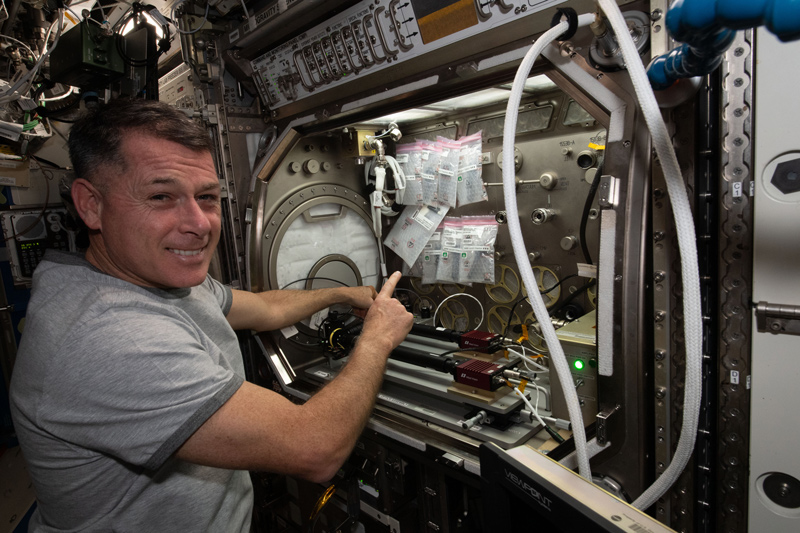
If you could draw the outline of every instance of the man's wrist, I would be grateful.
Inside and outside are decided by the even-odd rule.
[[[368,330],[362,330],[355,348],[359,351],[367,351],[374,355],[388,356],[389,354],[395,347],[388,339],[385,335],[381,335],[379,332],[375,332]]]

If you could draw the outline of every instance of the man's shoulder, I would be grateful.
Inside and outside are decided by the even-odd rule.
[[[98,302],[116,299],[119,295],[124,294],[124,298],[128,300],[146,294],[133,285],[107,275],[99,271],[95,268],[79,254],[59,252],[48,253],[34,272],[32,292],[32,303],[35,307],[36,301],[47,302],[54,300],[72,300],[90,297],[94,301]]]

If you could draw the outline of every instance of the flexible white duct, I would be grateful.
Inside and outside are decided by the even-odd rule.
[[[643,493],[632,503],[637,508],[646,509],[658,500],[679,477],[692,455],[697,430],[701,398],[702,376],[702,317],[699,272],[693,218],[679,165],[665,124],[638,53],[620,9],[613,0],[599,0],[600,5],[617,36],[625,62],[664,173],[676,225],[682,270],[686,371],[682,428],[677,448],[670,464],[663,474]]]
[[[534,44],[525,56],[517,71],[508,102],[504,125],[503,158],[506,163],[503,168],[503,189],[509,229],[515,258],[537,320],[540,326],[550,352],[551,358],[565,395],[577,453],[579,474],[586,479],[592,481],[584,425],[579,402],[569,366],[534,277],[522,235],[516,199],[515,168],[514,161],[514,145],[518,111],[525,82],[535,61],[543,49],[568,29],[568,23],[563,21],[542,35]],[[594,21],[594,14],[579,16],[579,25],[586,25]]]

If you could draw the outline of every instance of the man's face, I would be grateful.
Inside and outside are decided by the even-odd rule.
[[[100,208],[100,232],[97,240],[92,242],[87,258],[106,273],[141,286],[164,288],[179,288],[196,286],[204,281],[220,235],[220,186],[210,152],[198,153],[173,142],[134,132],[123,140],[122,150],[128,169],[122,173],[113,166],[98,171],[112,171],[102,177],[107,185],[103,192]]]

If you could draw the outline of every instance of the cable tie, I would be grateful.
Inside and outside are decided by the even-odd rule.
[[[521,324],[522,335],[521,335],[517,341],[519,344],[520,342],[529,340],[529,336],[527,326],[526,324]]]
[[[550,27],[554,27],[562,21],[562,17],[565,17],[569,25],[567,30],[562,34],[556,38],[556,40],[563,41],[567,40],[573,37],[577,31],[578,27],[578,16],[576,10],[566,7],[568,8],[558,8],[552,20]]]

